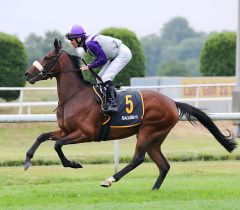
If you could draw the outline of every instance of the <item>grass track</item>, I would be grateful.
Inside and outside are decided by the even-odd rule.
[[[175,128],[170,133],[167,139],[163,142],[162,147],[163,154],[168,158],[177,157],[185,158],[183,157],[196,157],[204,154],[209,155],[220,156],[224,155],[229,156],[229,158],[238,156],[240,159],[240,147],[231,154],[230,154],[206,131],[199,126],[197,127],[192,127],[189,123],[183,122],[179,122]],[[13,124],[2,123],[0,126],[0,162],[13,161],[20,161],[24,160],[27,151],[39,135],[45,132],[56,130],[58,129],[56,123],[11,123]],[[113,161],[114,149],[113,141],[106,141],[108,142],[94,143],[88,143],[73,145],[68,145],[63,147],[63,150],[68,158],[75,160],[89,162],[92,160],[101,162],[102,159]],[[49,160],[56,161],[60,161],[54,149],[54,142],[50,141],[42,143],[34,156],[33,160],[41,160],[45,161]],[[136,140],[135,136],[120,141],[120,157],[132,157],[135,148]],[[231,122],[227,122],[219,123],[217,122],[222,131],[227,128],[231,129]]]
[[[171,169],[160,191],[150,191],[158,172],[154,164],[148,163],[143,164],[110,188],[101,188],[99,185],[102,180],[112,175],[113,169],[113,165],[87,165],[82,169],[76,170],[70,169],[66,169],[61,166],[46,166],[42,167],[38,166],[30,168],[30,170],[24,173],[22,167],[0,167],[0,210],[20,209],[29,210],[42,209],[46,210],[55,209],[96,209],[100,210],[112,209],[117,210],[134,209],[173,209],[192,209],[215,209],[219,210],[224,209],[239,209],[240,189],[238,185],[240,182],[240,163],[236,161],[200,162],[176,163],[171,163]]]

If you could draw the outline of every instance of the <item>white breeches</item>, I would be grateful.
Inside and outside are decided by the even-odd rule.
[[[101,70],[98,75],[102,78],[103,82],[105,82],[109,80],[113,81],[113,80],[118,73],[124,68],[131,59],[132,58],[132,54],[130,50],[126,45],[122,44],[120,45],[119,51],[117,55],[113,61],[109,61],[105,64]],[[99,82],[98,80],[97,82]]]

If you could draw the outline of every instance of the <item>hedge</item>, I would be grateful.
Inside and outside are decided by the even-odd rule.
[[[25,81],[24,72],[26,71],[27,67],[27,56],[23,44],[17,37],[3,33],[0,32],[0,86],[3,87],[21,87],[25,86]],[[0,93],[0,97],[6,100],[6,101],[10,101],[18,98],[20,93],[20,91],[1,91]]]

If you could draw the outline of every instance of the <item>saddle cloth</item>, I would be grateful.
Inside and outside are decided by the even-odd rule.
[[[140,124],[143,118],[144,114],[144,104],[141,92],[137,90],[126,89],[128,90],[123,90],[117,91],[116,100],[118,107],[119,112],[108,114],[103,114],[107,117],[105,122],[102,124],[106,124],[108,123],[110,127],[115,128],[121,128],[132,127]],[[102,96],[99,89],[95,86],[93,86],[93,88],[96,94],[100,100],[101,106],[103,101]]]

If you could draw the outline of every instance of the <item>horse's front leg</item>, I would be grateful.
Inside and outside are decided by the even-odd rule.
[[[40,146],[40,144],[47,140],[56,140],[61,138],[62,136],[62,132],[63,131],[59,130],[57,131],[46,133],[41,134],[36,140],[34,144],[31,147],[26,154],[26,158],[23,164],[24,166],[24,170],[27,170],[31,165],[31,159],[33,158],[34,154],[39,146]]]
[[[74,161],[71,161],[66,158],[62,150],[62,147],[63,145],[74,144],[86,142],[88,138],[87,137],[81,130],[77,130],[64,137],[63,138],[56,141],[54,149],[55,149],[61,161],[63,166],[65,167],[78,168],[82,168],[82,166],[81,164]]]

